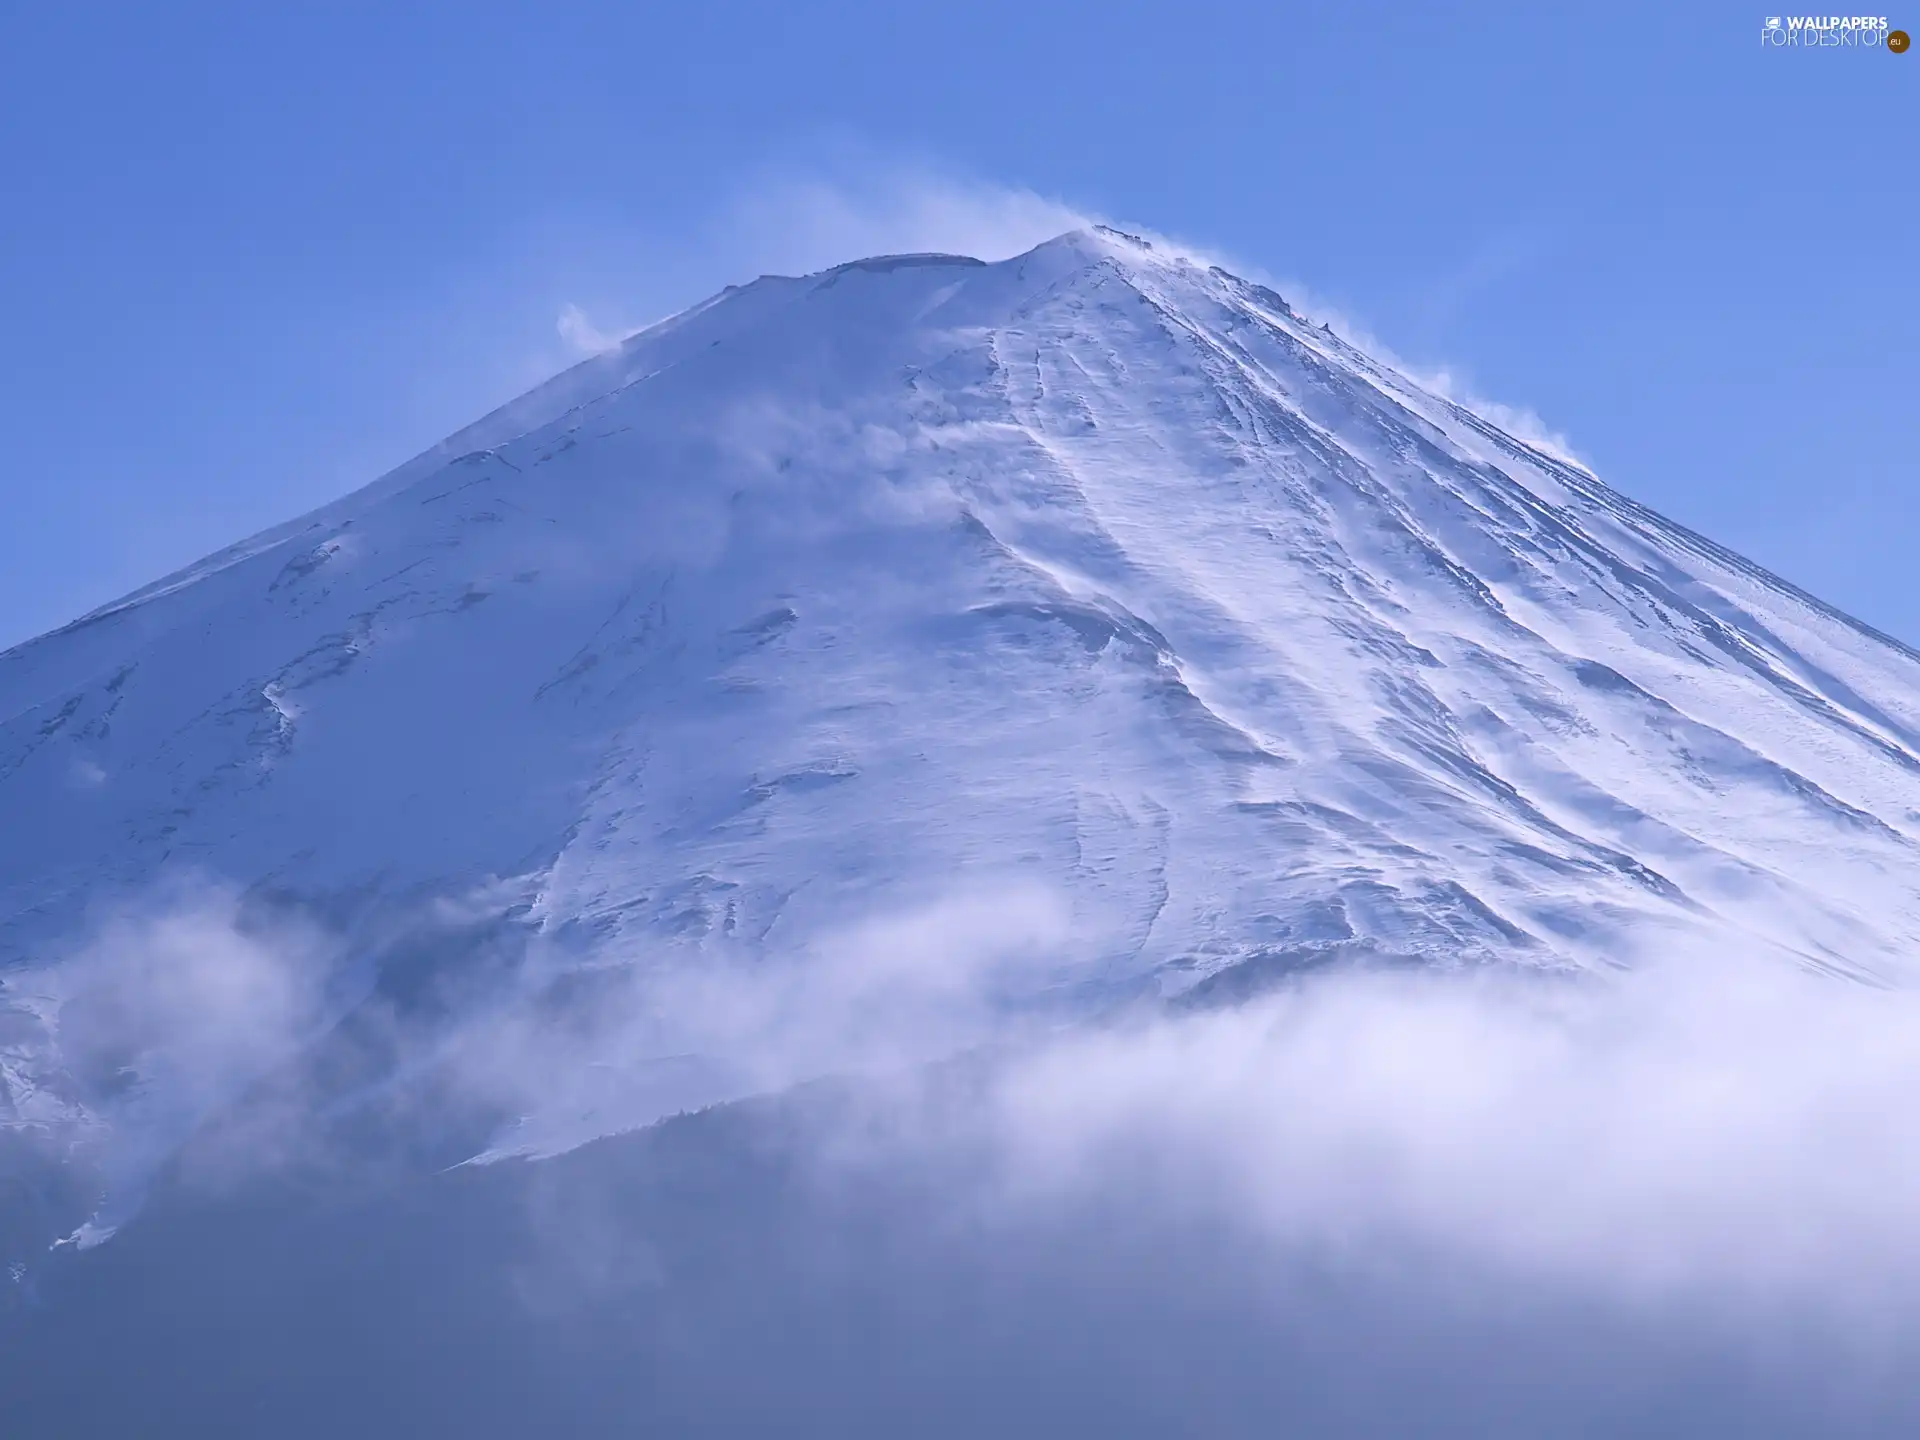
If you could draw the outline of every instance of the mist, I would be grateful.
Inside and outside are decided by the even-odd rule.
[[[219,889],[109,918],[57,975],[64,1056],[77,1071],[138,1075],[132,1099],[109,1109],[120,1195],[62,1264],[38,1263],[19,1366],[38,1354],[53,1368],[8,1390],[71,1415],[81,1387],[56,1354],[63,1325],[89,1327],[153,1405],[180,1398],[117,1314],[158,1283],[183,1296],[167,1373],[276,1342],[232,1330],[306,1294],[314,1353],[361,1354],[348,1333],[385,1336],[369,1383],[403,1412],[488,1346],[523,1355],[476,1390],[499,1408],[475,1430],[578,1403],[578,1434],[633,1414],[692,1433],[747,1433],[788,1421],[810,1434],[939,1402],[957,1435],[975,1422],[1025,1434],[1102,1417],[1116,1433],[1158,1433],[1204,1389],[1208,1433],[1260,1433],[1280,1406],[1336,1433],[1669,1433],[1709,1420],[1767,1433],[1871,1433],[1920,1402],[1905,1376],[1920,1280],[1920,1243],[1907,1220],[1919,1175],[1920,1005],[1913,996],[1731,956],[1675,955],[1611,973],[1423,969],[1329,955],[1233,1006],[1118,984],[1097,1019],[1065,1022],[1046,983],[1081,944],[1068,905],[1043,885],[967,882],[822,926],[775,958],[689,967],[652,945],[562,954],[537,937],[426,998],[386,980],[321,1038],[313,1030],[351,949],[308,917],[236,912]],[[374,1110],[430,1131],[489,1118],[441,1164],[368,1178],[341,1119]],[[425,911],[406,947],[505,943],[480,898]],[[306,1385],[300,1366],[255,1355],[274,1400]],[[727,1355],[765,1378],[750,1394],[729,1390]],[[970,1409],[956,1397],[991,1373],[996,1399]]]

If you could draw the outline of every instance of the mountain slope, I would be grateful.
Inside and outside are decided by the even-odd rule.
[[[1904,977],[1920,930],[1920,658],[1358,352],[1260,287],[1104,230],[1064,236],[1010,262],[900,256],[736,288],[569,373],[373,486],[0,657],[0,878],[7,1096],[17,1125],[130,1127],[145,1112],[74,1062],[60,968],[89,912],[184,871],[317,915],[330,930],[320,1028],[405,971],[468,963],[404,938],[453,911],[505,945],[506,961],[474,1005],[508,1009],[587,975],[641,986],[625,1020],[586,1055],[618,1073],[607,1091],[556,1085],[499,1144],[541,1150],[861,1060],[913,1063],[1027,1017],[1085,1016],[1136,995],[1214,994],[1326,958],[1590,968],[1697,945],[1882,981]],[[709,1003],[715,976],[753,978],[749,1002]]]

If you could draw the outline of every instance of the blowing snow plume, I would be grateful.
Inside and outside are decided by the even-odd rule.
[[[360,1211],[354,1247],[444,1203],[466,1219],[417,1243],[443,1280],[476,1258],[434,1247],[501,1236],[502,1215],[571,1215],[536,1229],[617,1238],[619,1293],[740,1295],[705,1224],[745,1209],[788,1286],[790,1319],[851,1274],[893,1274],[872,1237],[898,1236],[904,1257],[927,1233],[912,1175],[956,1166],[1010,1251],[1045,1257],[1048,1218],[1101,1212],[1117,1249],[1058,1251],[1184,1304],[1180,1265],[1151,1269],[1131,1239],[1198,1228],[1242,1310],[1288,1287],[1233,1288],[1247,1255],[1373,1287],[1359,1256],[1605,1314],[1607,1326],[1755,1297],[1777,1337],[1826,1314],[1897,1351],[1909,1264],[1900,1200],[1914,940],[1920,935],[1920,658],[1308,322],[1279,295],[1224,270],[1109,229],[1077,230],[1006,260],[915,253],[761,278],[585,360],[356,495],[252,539],[0,658],[0,804],[42,819],[0,834],[0,919],[9,1000],[35,992],[90,907],[187,859],[243,892],[327,919],[288,1015],[295,1056],[242,1088],[339,1133],[371,1107],[431,1130],[400,1210]],[[71,1054],[23,1024],[8,1032],[5,1075],[18,1115],[38,1093],[74,1097],[66,1122],[161,1163],[183,1142],[79,1079]],[[29,1259],[40,1293],[206,1257],[209,1212],[169,1191],[109,1245]],[[836,1200],[833,1159],[871,1152],[903,1208],[868,1235]],[[922,1157],[886,1138],[928,1066],[964,1085],[925,1124]],[[223,1232],[295,1247],[296,1206],[240,1208]],[[783,1270],[788,1223],[863,1267]],[[394,936],[368,917],[459,913]],[[812,1119],[844,1085],[852,1132]],[[714,1337],[783,1345],[711,1311]],[[180,1091],[229,1113],[226,1084]]]

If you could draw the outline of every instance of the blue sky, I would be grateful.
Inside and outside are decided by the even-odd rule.
[[[1005,247],[1075,211],[1151,227],[1229,256],[1470,392],[1535,412],[1614,484],[1912,643],[1920,643],[1920,596],[1909,557],[1920,514],[1914,399],[1920,387],[1920,206],[1911,156],[1920,130],[1920,55],[1762,50],[1762,5],[1042,4],[703,4],[224,7],[184,2],[170,7],[7,7],[0,15],[0,503],[0,645],[50,627],[230,540],[351,489],[567,362],[580,339],[648,322],[732,281],[888,249]]]

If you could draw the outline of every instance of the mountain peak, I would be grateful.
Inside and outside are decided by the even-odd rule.
[[[582,364],[356,494],[0,658],[0,805],[44,822],[0,833],[0,952],[17,975],[52,971],[85,913],[185,869],[325,918],[341,939],[329,996],[412,995],[445,913],[500,967],[485,1002],[619,972],[670,990],[721,970],[841,976],[839,956],[906,943],[912,967],[985,987],[938,1032],[958,1046],[1017,1016],[1089,1015],[1123,1000],[1227,993],[1329,962],[1596,969],[1688,945],[1863,977],[1903,975],[1920,940],[1920,660],[1306,322],[1267,289],[1098,226],[995,263],[941,254],[880,257],[733,289]],[[681,1025],[666,1005],[617,1105],[535,1118],[502,1144],[549,1148],[685,1106],[790,1082],[831,1057],[767,1069],[761,1034]],[[1,1059],[13,1113],[135,1121],[75,1069],[52,1010],[32,1012]]]

